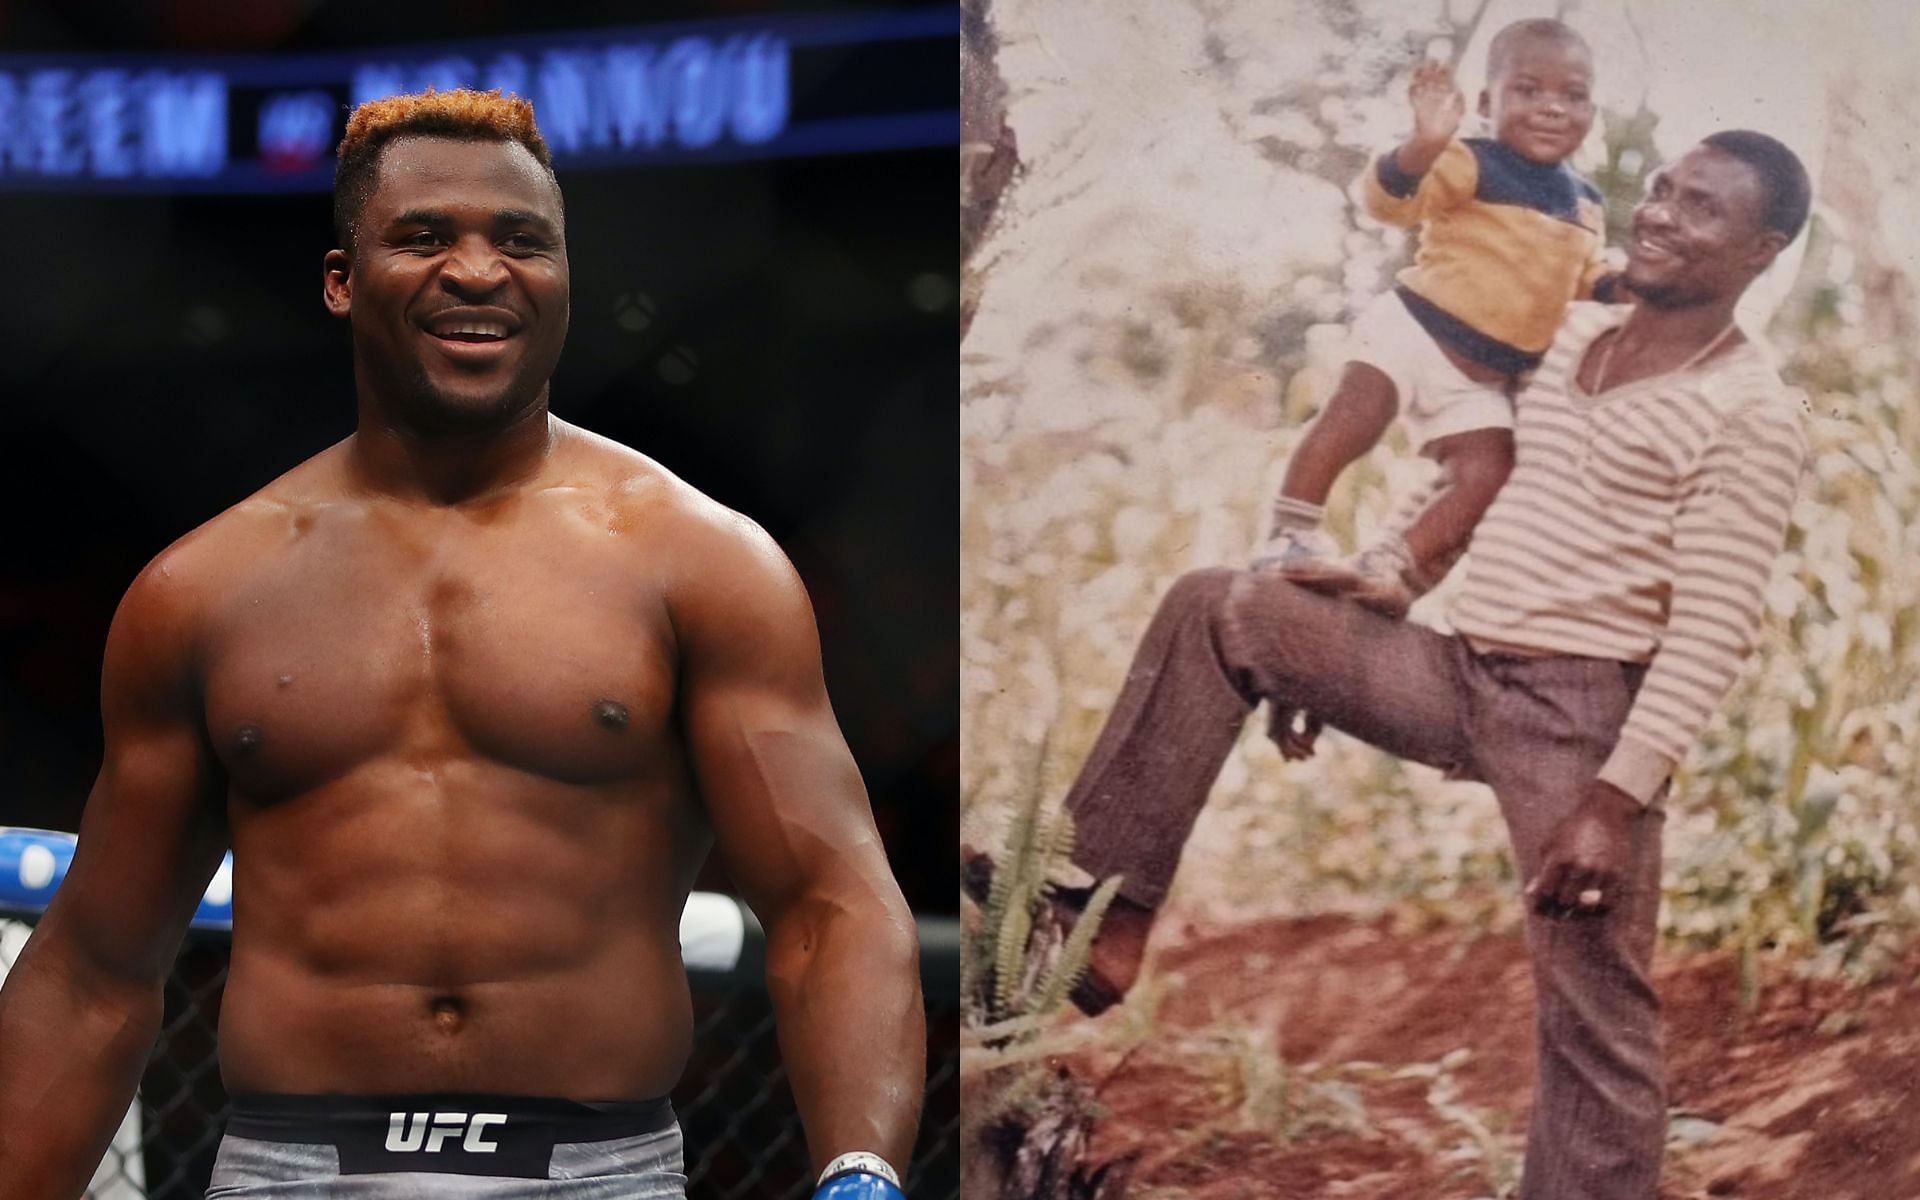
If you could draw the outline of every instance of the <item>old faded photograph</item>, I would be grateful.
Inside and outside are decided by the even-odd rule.
[[[1920,1196],[1920,1142],[1909,1112],[1920,1064],[1920,566],[1920,127],[1919,16],[1906,3],[1714,0],[962,0],[960,388],[963,1194],[978,1200],[1228,1200],[1302,1197],[1565,1200]]]

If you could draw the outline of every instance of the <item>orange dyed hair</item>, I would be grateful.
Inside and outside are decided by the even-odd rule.
[[[468,89],[438,91],[429,87],[425,92],[393,96],[360,104],[351,115],[339,147],[333,198],[335,232],[341,247],[352,251],[358,222],[376,183],[381,153],[389,142],[403,136],[436,136],[462,140],[512,142],[527,148],[550,178],[554,175],[550,151],[535,122],[533,106],[528,100],[495,90],[484,92]]]

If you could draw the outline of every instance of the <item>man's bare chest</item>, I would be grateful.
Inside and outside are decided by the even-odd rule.
[[[636,565],[632,550],[564,527],[470,531],[447,537],[405,537],[371,525],[299,537],[259,558],[218,606],[204,649],[206,731],[238,789],[261,799],[303,794],[359,770],[430,772],[492,763],[552,780],[591,785],[639,776],[669,757],[675,680],[671,635],[658,589]]]

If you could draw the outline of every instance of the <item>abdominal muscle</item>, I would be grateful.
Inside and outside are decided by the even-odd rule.
[[[223,1080],[230,1091],[285,1093],[489,1092],[593,1100],[642,1099],[667,1094],[685,1066],[692,1036],[691,1004],[678,946],[678,916],[703,848],[671,786],[575,787],[499,770],[458,789],[357,787],[348,781],[266,807],[234,800],[235,924],[232,961],[219,1021]]]

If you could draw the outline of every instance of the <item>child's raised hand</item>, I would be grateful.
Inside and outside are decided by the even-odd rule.
[[[1455,135],[1464,116],[1464,98],[1454,80],[1450,67],[1441,62],[1426,60],[1415,67],[1409,87],[1409,98],[1414,116],[1416,140],[1431,143],[1445,143]]]

